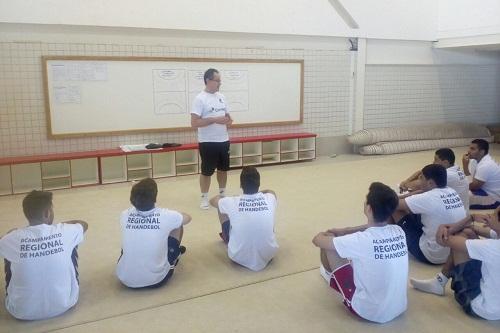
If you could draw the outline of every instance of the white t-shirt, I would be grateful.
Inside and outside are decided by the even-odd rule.
[[[407,197],[405,200],[412,213],[417,214],[421,214],[421,221],[423,225],[423,233],[419,241],[419,246],[422,252],[429,261],[436,264],[440,264],[445,262],[450,252],[449,248],[443,247],[436,242],[436,235],[438,227],[442,224],[455,223],[466,217],[466,213],[462,202],[456,191],[449,187],[443,188],[435,188],[429,191]]]
[[[480,284],[481,293],[471,302],[471,306],[474,312],[480,316],[488,320],[500,320],[500,261],[500,240],[496,239],[482,239],[480,240],[466,240],[466,245],[469,255],[473,259],[480,260],[482,263],[481,271],[482,277]]]
[[[407,306],[408,253],[404,231],[398,225],[389,225],[381,227],[370,227],[364,231],[333,238],[334,247],[339,255],[352,261],[354,280],[356,288],[352,301],[352,308],[362,317],[371,321],[382,323],[392,320],[406,310]]]
[[[459,166],[455,165],[447,168],[447,186],[455,190],[460,197],[464,205],[466,212],[470,211],[469,210],[469,183],[465,175]]]
[[[277,252],[278,246],[275,236],[274,229],[274,219],[277,202],[276,197],[272,194],[259,192],[251,195],[242,194],[244,195],[233,197],[226,197],[219,200],[219,209],[221,213],[228,215],[231,227],[229,234],[230,238],[228,245],[228,255],[230,259],[254,271],[258,271],[264,268]]]
[[[229,113],[225,100],[225,98],[220,92],[210,93],[203,91],[196,96],[193,104],[191,113],[199,116],[203,119],[224,116]],[[207,126],[201,127],[198,128],[198,142],[225,142],[229,140],[229,138],[226,125],[218,124],[214,123]]]
[[[121,213],[120,221],[122,232],[122,247],[123,253],[118,262],[116,273],[120,281],[125,285],[134,288],[149,286],[157,283],[163,280],[171,268],[168,258],[168,237],[173,230],[182,226],[183,219],[182,214],[176,211],[161,208],[157,208],[147,211],[138,211],[135,207],[131,207]]]
[[[480,161],[475,168],[475,172],[472,177],[485,183],[481,187],[487,194],[496,199],[494,200],[500,201],[500,166],[493,160],[489,154],[486,154]]]
[[[7,288],[6,305],[7,310],[16,318],[26,320],[38,320],[53,317],[64,313],[78,302],[79,288],[77,277],[77,269],[72,262],[72,253],[76,246],[83,241],[83,227],[79,224],[58,223],[52,225],[44,224],[22,228],[11,232],[0,239],[0,255],[10,262],[12,276]]]

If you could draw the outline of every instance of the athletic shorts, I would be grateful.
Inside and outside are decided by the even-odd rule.
[[[456,300],[461,306],[466,313],[473,316],[477,316],[471,308],[471,301],[481,293],[480,285],[480,281],[482,277],[481,269],[482,263],[481,261],[472,259],[464,263],[455,266],[451,272],[452,283],[451,284],[451,288],[455,293],[454,295]]]
[[[352,264],[348,263],[336,269],[331,275],[330,283],[330,287],[337,291],[342,295],[344,304],[354,315],[359,316],[352,307],[352,299],[356,289],[354,282],[353,273],[353,269]]]
[[[418,260],[422,262],[432,264],[424,255],[420,248],[419,242],[421,237],[423,233],[423,225],[421,222],[421,214],[411,214],[411,213],[404,216],[401,220],[397,222],[397,225],[401,227],[405,233],[407,244],[408,249],[411,254]]]
[[[470,199],[470,209],[480,210],[487,209],[496,209],[500,204],[500,202],[495,200],[493,197],[489,196],[488,195],[484,190],[480,189],[476,190],[472,190],[471,192]]]
[[[229,232],[231,227],[229,219],[222,224],[222,232],[219,234],[222,239],[226,244],[228,243],[230,238],[229,236]]]
[[[230,145],[229,140],[225,142],[205,142],[199,143],[199,153],[202,161],[201,166],[201,171],[202,175],[206,176],[210,176],[214,173],[215,169],[222,171],[228,171],[230,164],[229,153]]]

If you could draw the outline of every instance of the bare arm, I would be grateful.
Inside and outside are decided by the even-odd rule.
[[[451,248],[452,250],[462,252],[468,253],[466,245],[466,238],[459,236],[451,236],[444,240],[438,240],[438,244],[442,245],[442,246]]]
[[[469,168],[469,160],[470,162],[469,154],[467,153],[465,154],[464,154],[462,158],[462,162],[463,170],[465,175],[468,176],[471,174]]]
[[[189,214],[182,212],[181,213],[183,219],[182,220],[182,225],[185,225],[189,223],[192,219],[192,218]]]
[[[469,189],[472,190],[478,190],[483,186],[485,182],[478,180],[475,178],[473,178],[473,180],[469,185]]]
[[[273,190],[265,189],[267,190],[262,190],[261,193],[269,193],[275,196],[276,200],[277,198],[276,194]]]
[[[218,209],[219,206],[218,205],[219,200],[222,198],[220,195],[217,195],[213,197],[209,200],[210,205],[213,207]]]
[[[312,241],[314,245],[322,249],[329,250],[334,250],[333,240],[334,236],[330,233],[326,232],[320,232],[314,237]]]
[[[72,220],[70,221],[66,221],[61,223],[72,224],[80,224],[82,226],[83,230],[83,232],[86,232],[88,229],[88,223],[84,221],[80,220]]]
[[[417,171],[408,178],[400,183],[400,187],[401,189],[406,191],[407,190],[413,189],[410,183],[414,182],[414,181],[418,180],[419,177],[421,173],[421,171]]]
[[[216,117],[202,118],[199,116],[195,114],[191,114],[191,127],[194,128],[205,127],[212,124],[216,123],[218,119],[222,118],[220,117]]]
[[[337,228],[333,228],[326,231],[328,233],[335,237],[342,236],[353,233],[366,230],[369,226],[366,224],[367,225],[362,225],[353,227]]]

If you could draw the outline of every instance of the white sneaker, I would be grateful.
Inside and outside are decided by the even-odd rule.
[[[410,278],[410,284],[416,289],[421,291],[438,295],[443,296],[445,293],[445,288],[448,278],[438,275],[431,279],[423,280],[419,280]]]
[[[201,199],[200,208],[204,210],[208,210],[210,208],[208,198],[204,198],[202,197]]]

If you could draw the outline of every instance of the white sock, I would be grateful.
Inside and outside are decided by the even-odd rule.
[[[449,279],[440,272],[437,276],[431,279],[423,280],[419,280],[411,278],[410,281],[411,285],[416,289],[420,290],[424,292],[431,293],[438,295],[444,295],[446,285]]]
[[[208,193],[202,193],[201,195],[201,199],[200,208],[205,210],[209,209],[210,205],[209,204],[208,197]]]
[[[208,199],[208,192],[204,193],[201,193],[201,198],[204,199]]]
[[[221,196],[225,196],[226,188],[219,188],[219,193]]]

